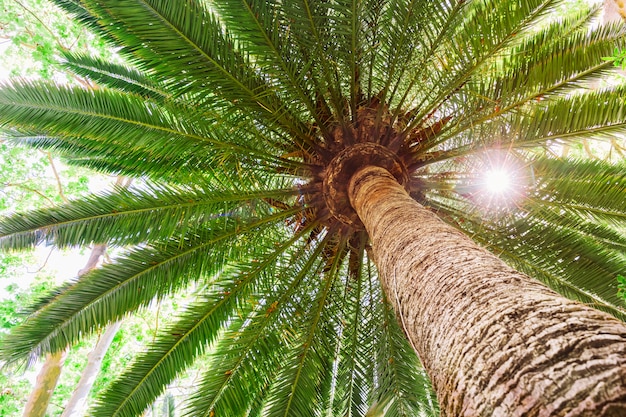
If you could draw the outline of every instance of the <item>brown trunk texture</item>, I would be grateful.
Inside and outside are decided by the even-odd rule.
[[[609,315],[563,297],[533,279],[516,271],[412,199],[389,173],[378,167],[365,167],[353,176],[349,187],[350,201],[368,231],[384,291],[394,304],[399,320],[428,373],[438,396],[443,416],[550,416],[626,416],[626,325]]]

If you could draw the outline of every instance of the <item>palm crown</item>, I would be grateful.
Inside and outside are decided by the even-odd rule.
[[[593,26],[596,8],[556,20],[547,18],[558,7],[558,1],[282,1],[55,0],[61,6],[117,48],[126,65],[67,54],[67,68],[95,83],[92,89],[18,80],[0,90],[0,119],[7,135],[31,146],[56,150],[71,163],[139,179],[132,188],[121,188],[55,208],[13,215],[1,221],[2,248],[23,249],[48,239],[61,247],[103,243],[128,249],[113,262],[65,286],[34,307],[31,318],[3,340],[2,356],[13,361],[58,350],[99,328],[157,300],[193,291],[196,301],[140,355],[96,405],[94,415],[138,415],[197,357],[209,354],[211,363],[188,406],[190,415],[362,415],[379,407],[389,415],[411,416],[437,413],[427,379],[378,281],[366,233],[341,191],[348,178],[332,162],[356,146],[365,162],[390,157],[390,169],[412,197],[523,272],[537,278],[559,292],[624,318],[614,286],[617,273],[626,270],[625,247],[624,165],[554,158],[537,149],[559,141],[607,137],[624,132],[624,86],[588,89],[613,69],[602,58],[624,43],[624,30],[617,25]],[[491,212],[483,208],[488,198],[476,184],[480,169],[515,160],[520,194],[513,204],[491,201]]]

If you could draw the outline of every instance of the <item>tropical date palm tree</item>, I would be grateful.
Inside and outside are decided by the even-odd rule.
[[[626,406],[626,314],[616,295],[615,278],[626,269],[625,165],[549,156],[558,144],[593,138],[615,138],[626,130],[625,86],[589,89],[612,71],[612,64],[601,59],[626,42],[620,25],[596,26],[597,8],[554,20],[560,1],[453,0],[449,1],[373,0],[369,1],[55,0],[117,49],[125,65],[73,54],[65,57],[67,69],[91,81],[93,89],[16,80],[0,90],[0,124],[16,142],[61,153],[70,163],[136,179],[132,188],[121,188],[58,207],[13,215],[1,221],[2,248],[18,250],[48,240],[60,247],[100,244],[127,248],[115,261],[65,286],[35,306],[28,320],[1,341],[3,359],[15,362],[63,349],[80,337],[161,299],[192,293],[196,298],[103,395],[92,412],[98,416],[139,416],[171,382],[199,356],[209,355],[211,363],[186,406],[192,416],[425,415],[465,415],[618,415]],[[482,171],[511,170],[513,194],[505,198],[484,191]]]

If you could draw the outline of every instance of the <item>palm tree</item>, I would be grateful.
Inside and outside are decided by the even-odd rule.
[[[209,356],[211,364],[186,406],[192,416],[425,415],[461,415],[618,415],[625,408],[626,348],[625,312],[616,294],[615,277],[625,270],[624,164],[551,157],[558,144],[593,138],[614,138],[625,131],[624,85],[595,90],[586,88],[612,73],[612,64],[601,59],[626,42],[620,25],[596,26],[597,8],[554,19],[561,1],[428,1],[391,0],[351,1],[55,0],[117,49],[125,64],[67,54],[67,69],[92,81],[94,89],[16,80],[0,90],[0,122],[16,142],[61,153],[70,163],[136,179],[131,189],[120,188],[54,208],[13,215],[1,221],[1,247],[17,251],[47,240],[60,247],[98,243],[127,249],[113,262],[65,286],[35,306],[29,319],[2,340],[1,357],[12,363],[63,349],[83,336],[163,298],[192,294],[195,298],[177,320],[157,337],[100,399],[92,411],[97,416],[139,416],[180,373],[200,357]],[[499,196],[483,191],[482,171],[512,169],[514,195]]]

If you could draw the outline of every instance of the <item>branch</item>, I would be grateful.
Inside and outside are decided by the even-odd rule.
[[[618,144],[616,139],[611,139],[611,143],[612,149],[614,149],[617,154],[622,158],[626,158],[626,154],[624,152],[626,149],[619,144]]]
[[[89,257],[87,262],[83,268],[78,271],[77,276],[81,276],[85,274],[96,267],[101,257],[103,257],[106,252],[106,244],[97,244],[92,248],[91,253]]]
[[[582,140],[583,148],[588,157],[593,160],[598,160],[599,158],[595,155],[593,153],[587,139],[584,139]]]
[[[5,186],[3,187],[13,187],[18,188],[34,193],[38,195],[44,199],[51,205],[55,205],[54,201],[40,191],[36,189],[26,186],[20,183],[5,183],[1,185]]]
[[[46,23],[41,20],[36,13],[32,11],[23,4],[18,0],[14,0],[21,8],[34,17],[37,21],[41,23],[44,28],[52,37],[60,48],[64,50],[68,50],[68,48],[62,44],[58,38],[53,32],[46,24]]]
[[[52,247],[49,252],[46,258],[43,263],[37,270],[33,271],[31,271],[27,269],[27,273],[32,274],[36,274],[43,270],[46,266],[54,250],[54,247]]]
[[[47,158],[49,162],[56,180],[59,194],[62,200],[66,203],[69,201],[65,195],[63,191],[61,180],[57,170],[56,169],[52,156],[50,152],[45,152],[47,156]]]

